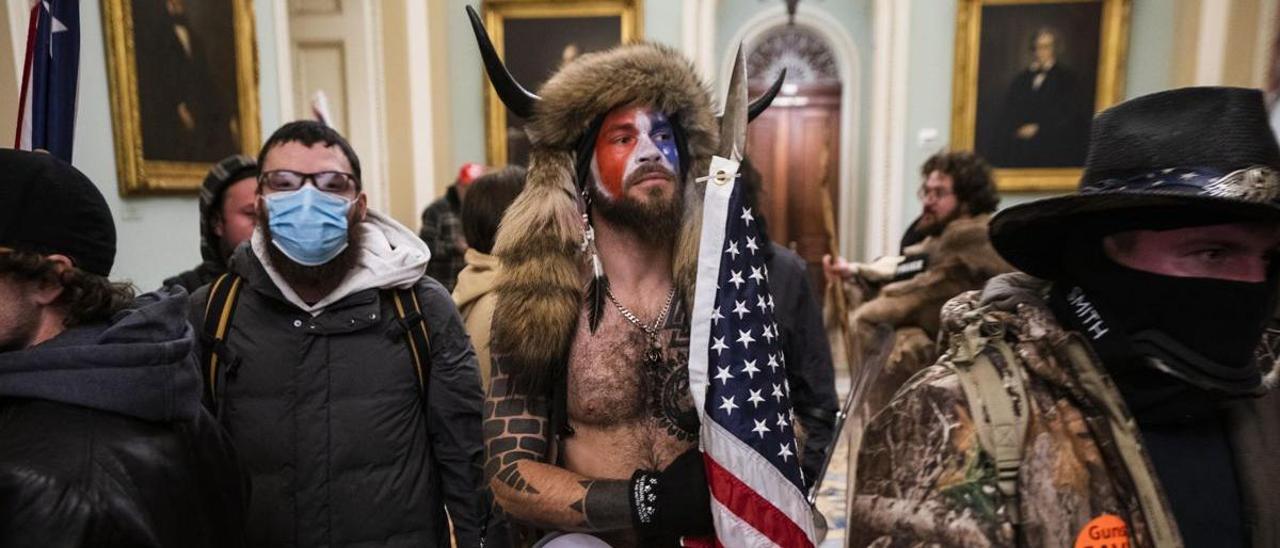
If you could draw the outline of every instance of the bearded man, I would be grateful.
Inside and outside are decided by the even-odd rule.
[[[579,57],[551,77],[536,96],[524,91],[502,67],[475,12],[469,10],[491,80],[506,104],[527,120],[532,150],[526,188],[505,215],[493,252],[502,260],[492,340],[493,375],[485,409],[486,473],[498,503],[512,519],[549,531],[554,546],[670,546],[682,538],[713,533],[704,463],[697,447],[699,423],[688,385],[689,325],[684,298],[691,295],[700,226],[700,204],[694,179],[707,170],[716,142],[716,127],[706,89],[688,62],[672,49],[644,43]]]
[[[258,224],[249,246],[241,246],[231,258],[230,274],[193,294],[190,322],[203,328],[206,401],[233,439],[253,481],[247,538],[254,546],[449,546],[451,521],[458,546],[478,546],[490,497],[482,482],[480,422],[482,395],[471,346],[449,294],[424,272],[430,254],[425,244],[409,229],[366,207],[358,158],[345,139],[321,123],[300,120],[281,127],[264,145],[259,157]],[[405,342],[424,323],[429,337]]]
[[[893,351],[868,395],[868,409],[872,413],[883,405],[911,375],[933,363],[937,357],[936,340],[942,306],[948,300],[965,291],[981,288],[992,276],[1013,270],[993,249],[987,234],[987,226],[999,200],[990,166],[980,157],[968,151],[942,151],[928,158],[921,168],[922,182],[917,194],[922,204],[922,213],[911,229],[924,239],[905,248],[900,256],[883,257],[871,263],[848,263],[838,257],[834,262],[823,258],[828,276],[851,282],[848,295],[875,295],[864,302],[856,296],[852,314],[853,323],[858,342],[868,349],[877,325],[887,325],[894,329]]]

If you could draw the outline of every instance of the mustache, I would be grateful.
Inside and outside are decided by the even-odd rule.
[[[632,173],[623,180],[623,188],[627,189],[644,180],[652,178],[656,175],[671,182],[675,182],[676,176],[673,171],[660,164],[653,163],[649,163],[640,166]]]

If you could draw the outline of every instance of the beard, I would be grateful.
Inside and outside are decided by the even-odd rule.
[[[263,232],[270,263],[291,287],[311,288],[326,293],[337,287],[358,264],[360,251],[362,246],[362,233],[359,229],[360,222],[349,222],[347,233],[347,247],[331,260],[321,265],[309,266],[296,263],[274,245],[265,208],[259,208],[259,225]]]
[[[0,303],[0,353],[22,350],[29,347],[39,329],[41,316],[39,306],[33,302],[22,292],[15,291],[4,303]],[[0,284],[12,284],[15,289],[24,290],[23,284],[12,277],[6,277],[0,274]]]
[[[631,230],[641,241],[651,245],[668,244],[674,241],[683,220],[683,188],[674,172],[662,166],[651,164],[638,168],[624,180],[620,196],[613,198],[605,196],[594,181],[589,184],[589,191],[594,208],[607,221]],[[659,186],[647,190],[647,201],[634,198],[627,193],[629,189],[655,175],[665,176],[674,185],[670,198],[664,197],[664,189]]]
[[[927,223],[923,215],[921,219],[921,223],[917,228],[918,232],[924,236],[929,237],[934,237],[940,235],[947,226],[962,215],[963,208],[956,206],[949,214],[944,217],[938,217],[932,213],[926,213],[934,219]]]

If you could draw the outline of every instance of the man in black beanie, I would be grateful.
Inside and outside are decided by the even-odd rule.
[[[995,250],[1022,272],[996,277],[982,290],[959,295],[944,307],[940,339],[948,347],[938,364],[916,376],[868,426],[860,453],[850,528],[853,544],[904,545],[922,541],[947,545],[1280,547],[1280,397],[1273,393],[1277,364],[1257,360],[1255,352],[1275,307],[1280,278],[1274,259],[1280,246],[1280,148],[1271,132],[1260,91],[1235,88],[1186,88],[1140,97],[1110,108],[1094,118],[1089,154],[1078,193],[1010,207],[993,217],[990,234]]]
[[[202,262],[196,267],[163,281],[165,287],[181,286],[189,293],[202,286],[210,283],[227,271],[227,263],[232,253],[240,244],[249,240],[256,225],[256,209],[258,166],[255,159],[241,154],[236,154],[223,159],[212,167],[206,176],[200,190],[199,199],[200,230]]]
[[[0,546],[115,546],[218,547],[243,545],[244,506],[247,493],[232,445],[201,405],[192,328],[185,322],[186,296],[162,291],[135,297],[131,286],[107,280],[115,257],[115,226],[103,196],[83,174],[49,154],[0,149],[0,255],[0,441]]]

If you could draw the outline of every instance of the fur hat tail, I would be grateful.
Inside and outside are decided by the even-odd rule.
[[[512,388],[522,394],[544,394],[552,375],[562,368],[558,362],[566,355],[576,327],[583,295],[583,262],[580,247],[583,237],[583,227],[573,186],[572,158],[569,152],[534,149],[525,189],[505,214],[498,232],[493,252],[502,262],[496,283],[497,301],[493,326],[493,350],[512,374]]]

